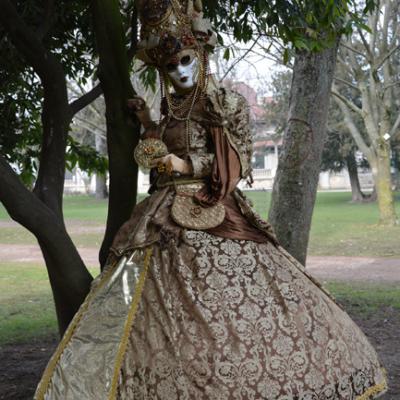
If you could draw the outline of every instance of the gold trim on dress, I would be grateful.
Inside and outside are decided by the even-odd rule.
[[[355,399],[357,400],[369,400],[371,396],[383,392],[388,389],[386,375],[387,377],[387,374],[386,369],[382,367],[383,368],[381,368],[385,376],[384,380],[380,383],[371,387],[365,392],[360,396]]]
[[[55,352],[49,361],[44,372],[41,380],[38,386],[34,399],[39,400],[44,400],[47,390],[57,364],[63,352],[71,339],[76,328],[85,311],[86,311],[92,298],[104,285],[110,276],[114,272],[114,268],[120,260],[117,260],[114,264],[109,270],[103,277],[96,288],[88,294],[78,311],[75,315],[68,327]]]
[[[113,376],[111,384],[111,389],[108,398],[110,400],[114,400],[116,397],[118,386],[118,380],[122,363],[128,343],[129,337],[131,330],[134,318],[136,314],[143,290],[152,253],[152,246],[146,250],[144,261],[143,271],[142,269],[139,280],[135,288],[134,297],[131,304],[126,321],[125,322],[124,331],[120,343],[115,363]]]

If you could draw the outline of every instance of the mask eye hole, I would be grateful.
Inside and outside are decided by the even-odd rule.
[[[171,72],[175,70],[177,66],[177,64],[175,63],[168,63],[166,66],[166,68],[167,72]]]
[[[190,64],[191,60],[191,59],[190,55],[186,55],[182,57],[180,61],[180,62],[182,65],[186,65]]]

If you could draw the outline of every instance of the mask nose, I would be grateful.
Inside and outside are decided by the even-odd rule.
[[[180,64],[177,67],[177,71],[180,77],[181,76],[185,73],[185,67]]]

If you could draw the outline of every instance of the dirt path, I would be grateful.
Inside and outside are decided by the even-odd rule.
[[[100,224],[96,222],[91,221],[71,220],[67,220],[66,223],[67,229],[69,234],[74,234],[95,233],[104,234],[105,227],[104,224]],[[21,227],[21,225],[13,221],[7,220],[0,220],[0,228],[15,228],[24,231],[24,228]]]
[[[40,249],[38,245],[9,244],[0,244],[0,262],[28,262],[32,263],[43,264],[43,257]],[[98,266],[98,249],[94,248],[82,248],[78,247],[78,250],[86,264],[90,266]]]
[[[309,256],[307,262],[307,268],[314,276],[323,281],[327,280],[350,281],[372,281],[376,283],[393,283],[400,282],[400,259],[363,257]],[[42,264],[43,260],[40,248],[36,245],[0,244],[0,262],[29,262]],[[77,248],[88,266],[98,266],[98,248]]]
[[[314,276],[321,280],[354,281],[372,281],[375,283],[393,283],[400,282],[400,259],[396,258],[385,258],[379,257],[375,258],[371,257],[349,257],[339,256],[310,256],[307,260],[307,270],[311,272]]]

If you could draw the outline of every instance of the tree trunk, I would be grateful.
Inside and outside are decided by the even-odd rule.
[[[278,239],[284,248],[303,264],[305,264],[313,209],[315,201],[320,169],[321,157],[326,134],[326,125],[330,94],[336,59],[337,46],[319,53],[312,53],[304,51],[297,51],[296,55],[291,89],[288,122],[284,137],[283,146],[274,183],[269,219],[275,230]]]
[[[63,224],[55,213],[24,186],[15,173],[5,160],[0,156],[0,199],[12,219],[19,223],[35,235],[39,242],[45,259],[55,302],[60,333],[63,333],[88,292],[92,278],[85,266]]]
[[[400,190],[400,152],[399,148],[393,147],[392,149],[394,164],[395,173],[394,176],[394,190],[396,191]]]
[[[53,292],[60,331],[61,335],[87,294],[92,279],[76,249],[66,231],[62,211],[62,201],[65,172],[65,158],[67,139],[72,113],[68,100],[65,73],[61,64],[57,57],[46,49],[37,35],[18,14],[13,4],[7,0],[0,0],[1,9],[0,20],[10,38],[17,49],[39,76],[44,92],[42,116],[43,135],[38,176],[33,194],[24,187],[15,173],[4,159],[0,158],[0,200],[4,205],[11,217],[32,232],[38,240],[44,256]]]
[[[106,181],[106,176],[98,173],[96,175],[96,183],[95,181],[96,186],[95,191],[95,195],[96,199],[106,199],[108,196],[108,191]]]
[[[352,196],[352,202],[357,203],[363,202],[365,197],[361,190],[358,173],[357,163],[353,152],[351,151],[345,158],[349,175],[350,182],[351,186]]]
[[[96,176],[96,180],[95,197],[98,199],[106,199],[108,196],[108,191],[106,182],[107,178],[106,175],[104,175],[97,173]],[[107,148],[105,139],[101,136],[97,135],[95,137],[95,141],[96,149],[98,153],[104,156],[107,152]]]
[[[392,185],[390,165],[390,144],[382,139],[377,148],[377,158],[376,165],[371,165],[377,192],[378,207],[379,207],[380,217],[379,224],[386,226],[393,226],[399,223],[395,210],[393,193],[392,189]]]
[[[369,203],[376,202],[377,200],[377,195],[376,186],[374,185],[372,192],[368,194],[364,194],[364,198],[363,202],[365,203]]]
[[[373,202],[377,201],[377,192],[375,184],[372,191],[367,197],[367,198],[369,202]]]
[[[125,38],[119,11],[119,2],[115,0],[92,0],[91,2],[99,61],[99,77],[103,91],[106,105],[107,138],[109,161],[110,184],[109,191],[109,205],[106,232],[99,255],[101,265],[104,266],[113,238],[121,226],[130,216],[132,209],[136,202],[137,188],[137,174],[138,168],[133,159],[133,151],[139,139],[140,126],[137,120],[133,127],[126,105],[126,100],[135,94],[131,84],[129,74],[129,65],[125,47]]]

